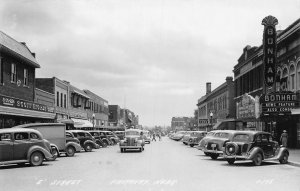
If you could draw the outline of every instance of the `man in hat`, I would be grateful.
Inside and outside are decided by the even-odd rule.
[[[287,147],[288,135],[286,130],[283,130],[283,133],[281,135],[280,140],[283,146],[283,147]]]

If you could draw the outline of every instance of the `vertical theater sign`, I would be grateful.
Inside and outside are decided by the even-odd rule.
[[[262,21],[262,25],[264,25],[263,42],[263,50],[264,58],[263,56],[264,70],[264,77],[266,88],[272,88],[275,82],[275,78],[276,70],[275,72],[276,60],[276,52],[277,54],[276,47],[276,42],[277,38],[275,25],[279,24],[278,23],[278,19],[272,16],[266,16]]]

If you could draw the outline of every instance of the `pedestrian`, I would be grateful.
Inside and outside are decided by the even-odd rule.
[[[283,130],[283,133],[281,135],[280,140],[282,144],[283,147],[287,147],[288,137],[288,135],[286,130]]]
[[[156,141],[155,134],[154,132],[152,136],[152,141]]]
[[[161,141],[161,137],[160,133],[157,133],[157,135],[159,139],[159,141]]]

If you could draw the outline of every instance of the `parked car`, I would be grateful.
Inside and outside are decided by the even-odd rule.
[[[234,164],[235,160],[252,160],[254,165],[259,166],[263,160],[278,160],[282,164],[288,163],[289,152],[287,148],[279,146],[278,142],[275,141],[270,133],[258,131],[238,131],[233,137],[231,142],[227,142],[225,148],[224,152],[224,156],[229,164]]]
[[[74,142],[80,145],[78,146],[80,147],[76,147],[76,152],[81,152],[82,148],[80,144],[80,141],[75,137],[74,136],[72,133],[68,132],[66,132],[66,140],[67,144],[69,142]]]
[[[125,131],[114,131],[114,133],[118,136],[119,140],[120,140],[124,139],[125,133]]]
[[[181,141],[184,143],[182,144],[188,145],[188,141],[190,137],[190,135],[195,131],[189,131],[185,132],[185,133],[182,138]]]
[[[226,142],[231,141],[233,136],[237,131],[233,130],[221,130],[217,132],[209,139],[208,139],[202,150],[204,152],[208,154],[211,158],[215,160],[216,159],[221,155],[223,155],[223,152],[225,145]]]
[[[107,144],[108,145],[113,145],[114,144],[110,138],[107,134],[106,132],[108,131],[99,131],[100,136],[101,140]]]
[[[119,142],[120,140],[116,134],[115,134],[111,131],[103,131],[112,142],[114,144],[120,143]]]
[[[212,138],[213,138],[214,134],[219,131],[215,130],[215,131],[211,131],[207,133],[205,137],[201,139],[197,147],[198,150],[204,150],[205,146],[206,145],[208,140]],[[209,154],[205,152],[203,153],[208,156]]]
[[[201,140],[206,136],[207,132],[205,131],[194,131],[196,132],[192,132],[189,138],[187,144],[191,147],[195,147],[193,146],[198,145]]]
[[[179,131],[175,133],[172,137],[172,139],[176,141],[180,141],[183,137],[185,135],[186,131]]]
[[[144,149],[144,147],[145,143],[141,134],[142,130],[136,129],[126,129],[125,132],[125,138],[119,142],[120,150],[122,152],[124,152],[129,149],[138,149],[141,153]]]
[[[104,141],[101,139],[100,132],[95,130],[96,131],[87,131],[96,139],[96,143],[100,146],[104,148],[107,147],[108,143],[107,145],[107,141]]]
[[[83,130],[68,130],[67,132],[71,133],[75,137],[79,139],[81,147],[87,152],[91,152],[93,148],[94,149],[98,149],[99,147],[99,145],[94,141],[96,141],[94,137],[88,132]]]
[[[27,124],[19,125],[12,128],[30,128],[34,129],[38,131],[43,135],[44,139],[46,139],[50,142],[52,155],[53,155],[54,159],[62,154],[64,154],[69,157],[73,157],[76,151],[82,147],[77,143],[73,142],[67,142],[66,139],[66,129],[65,124],[59,123],[29,123]]]
[[[29,163],[33,166],[38,166],[43,164],[44,159],[48,160],[52,160],[53,157],[51,153],[51,147],[49,141],[43,138],[42,134],[38,131],[33,129],[15,128],[9,128],[5,129],[0,129],[0,164],[22,164]]]

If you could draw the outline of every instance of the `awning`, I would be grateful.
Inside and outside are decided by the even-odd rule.
[[[73,92],[77,94],[82,96],[83,97],[88,98],[86,99],[90,99],[90,97],[83,92],[81,92],[77,90],[74,89]]]
[[[56,114],[54,113],[47,112],[43,112],[31,110],[17,108],[11,107],[0,106],[0,114],[7,115],[21,116],[28,117],[37,118],[50,119],[54,119]]]
[[[77,128],[92,127],[93,127],[93,125],[90,121],[82,119],[71,118],[74,123],[74,127]]]

